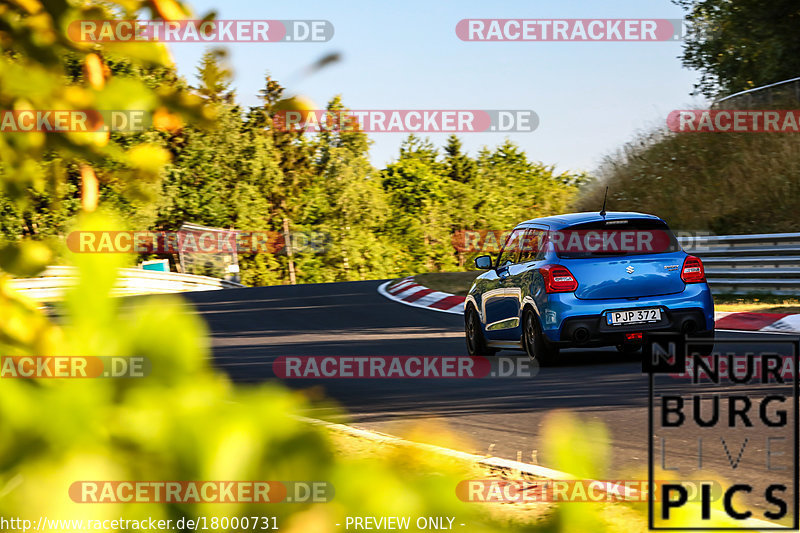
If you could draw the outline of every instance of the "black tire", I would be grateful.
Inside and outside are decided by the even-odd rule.
[[[465,331],[467,348],[469,356],[492,356],[496,354],[498,350],[489,348],[486,343],[486,340],[483,334],[479,316],[477,312],[473,306],[469,305],[466,310],[465,317]]]
[[[534,313],[531,309],[526,309],[523,315],[522,340],[523,347],[530,359],[537,362],[542,366],[555,362],[560,351],[558,347],[552,345],[545,339],[540,327],[539,322]]]

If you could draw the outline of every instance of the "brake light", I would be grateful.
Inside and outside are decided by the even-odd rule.
[[[544,280],[545,290],[547,293],[568,292],[572,292],[577,289],[578,284],[571,272],[566,267],[559,265],[546,265],[538,269]]]
[[[639,332],[637,333],[629,333],[625,334],[625,337],[627,341],[633,341],[642,340],[643,338],[643,333]]]
[[[696,283],[705,282],[706,280],[704,272],[704,268],[701,260],[694,256],[687,256],[684,261],[681,273],[681,279],[686,283]]]

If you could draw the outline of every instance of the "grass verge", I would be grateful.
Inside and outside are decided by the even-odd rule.
[[[472,463],[451,457],[443,456],[432,461],[430,457],[423,459],[418,452],[393,442],[378,441],[330,429],[328,433],[336,453],[345,458],[353,458],[380,461],[397,461],[400,457],[410,470],[421,470],[415,473],[436,476],[437,472],[430,471],[431,467],[440,463],[442,470],[452,472],[457,469],[464,479],[483,480],[514,481],[534,483],[546,481],[546,478]],[[473,504],[480,506],[480,514],[490,523],[503,528],[547,528],[544,523],[552,519],[558,504],[550,502],[507,502],[503,503],[477,502]],[[634,504],[618,502],[572,502],[559,504],[576,506],[589,505],[598,506],[596,510],[608,529],[612,531],[641,532],[648,532],[646,516],[635,509]]]
[[[766,294],[737,295],[715,294],[715,310],[722,312],[748,312],[771,313],[800,313],[800,298]]]
[[[481,271],[473,270],[475,271],[461,272],[431,273],[418,274],[414,276],[415,282],[432,289],[461,296],[465,296],[477,276],[481,274]]]

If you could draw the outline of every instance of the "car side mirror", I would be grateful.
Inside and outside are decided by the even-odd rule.
[[[475,264],[478,269],[487,270],[492,269],[492,260],[491,256],[487,255],[483,255],[476,258],[475,260]]]

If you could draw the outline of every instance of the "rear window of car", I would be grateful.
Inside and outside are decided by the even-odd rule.
[[[613,219],[586,223],[548,232],[548,242],[552,244],[559,258],[579,258],[625,256],[673,252],[680,251],[681,247],[673,233],[663,221],[650,219]]]

